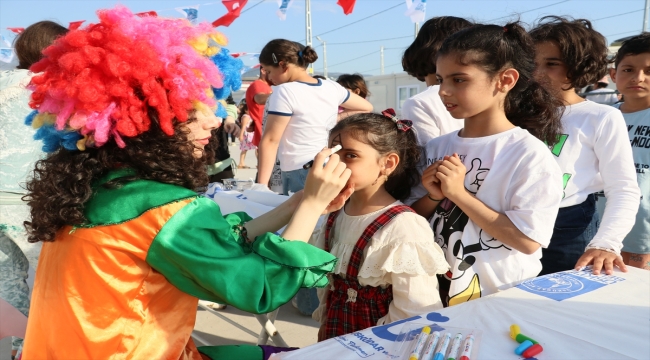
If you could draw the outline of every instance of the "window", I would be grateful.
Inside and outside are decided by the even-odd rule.
[[[419,85],[410,85],[408,86],[401,86],[397,88],[397,106],[400,111],[405,100],[415,95],[419,92]]]

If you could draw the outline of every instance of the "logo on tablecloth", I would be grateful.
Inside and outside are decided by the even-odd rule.
[[[557,301],[561,301],[593,291],[605,286],[626,280],[622,278],[610,275],[593,275],[590,267],[579,271],[573,270],[551,274],[528,280],[517,286],[520,289]]]

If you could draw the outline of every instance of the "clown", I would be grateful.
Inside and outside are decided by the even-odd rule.
[[[43,140],[47,157],[37,163],[32,180],[27,185],[31,219],[26,224],[30,242],[44,242],[33,294],[24,352],[24,359],[83,359],[128,358],[139,359],[268,358],[268,349],[255,346],[196,348],[190,337],[194,325],[198,299],[230,304],[250,313],[267,313],[289,301],[300,287],[326,286],[325,274],[333,268],[336,258],[306,243],[321,213],[340,208],[350,191],[341,192],[351,173],[334,155],[325,166],[314,166],[304,191],[256,220],[241,212],[223,216],[217,204],[195,192],[208,184],[203,151],[217,122],[214,90],[233,84],[212,60],[226,40],[206,23],[193,27],[185,20],[135,16],[127,9],[120,6],[98,12],[99,22],[70,32],[44,51],[45,57],[30,70],[40,73],[31,80],[33,112],[26,122],[37,129],[36,138]],[[330,153],[326,148],[314,161],[322,165]],[[286,225],[282,237],[272,233]]]

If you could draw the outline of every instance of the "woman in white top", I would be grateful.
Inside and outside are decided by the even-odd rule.
[[[282,172],[283,193],[296,192],[303,188],[307,172],[302,166],[312,159],[327,144],[328,131],[336,124],[339,105],[351,112],[372,112],[372,104],[348,91],[334,81],[313,78],[306,71],[307,66],[319,58],[313,49],[292,41],[281,39],[275,39],[266,44],[260,53],[259,62],[275,86],[268,102],[268,114],[266,127],[259,145],[258,183],[268,185],[277,154]]]
[[[408,197],[411,188],[419,179],[417,168],[421,153],[410,123],[397,119],[390,108],[380,114],[359,114],[344,119],[331,130],[330,141],[332,146],[341,145],[342,149],[337,154],[352,173],[348,183],[355,190],[343,209],[331,215],[318,233],[309,242],[329,251],[340,260],[332,274],[331,288],[319,289],[320,305],[312,316],[321,323],[319,341],[440,309],[442,305],[438,290],[437,274],[445,273],[449,267],[439,246],[433,242],[433,234],[425,219],[399,201]]]
[[[429,18],[422,26],[414,42],[406,49],[402,58],[403,69],[410,75],[426,83],[427,89],[404,101],[401,112],[403,118],[413,121],[419,144],[425,147],[429,140],[462,128],[463,124],[462,119],[454,119],[445,108],[438,93],[440,88],[436,75],[435,57],[443,41],[449,36],[458,31],[473,25],[470,21],[461,18],[450,16]]]
[[[634,224],[635,216],[639,206],[640,192],[636,179],[636,173],[625,121],[620,111],[612,107],[585,100],[576,94],[575,89],[593,83],[605,75],[608,62],[606,40],[601,34],[593,30],[589,21],[583,19],[573,20],[553,16],[542,18],[540,24],[530,32],[536,44],[536,76],[541,79],[562,98],[565,108],[562,120],[563,132],[554,144],[551,150],[562,171],[564,192],[550,245],[542,254],[543,274],[567,270],[593,264],[593,272],[598,275],[604,267],[606,274],[611,274],[615,265],[627,271],[620,255],[623,240]],[[604,214],[599,227],[594,194],[604,190],[607,201]]]

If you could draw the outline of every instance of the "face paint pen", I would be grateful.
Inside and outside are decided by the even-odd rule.
[[[342,149],[342,145],[338,144],[331,149],[331,153],[330,156]],[[310,160],[310,161],[303,165],[303,169],[308,169],[312,167],[314,162],[314,160]],[[323,165],[327,164],[329,157],[328,157]]]

